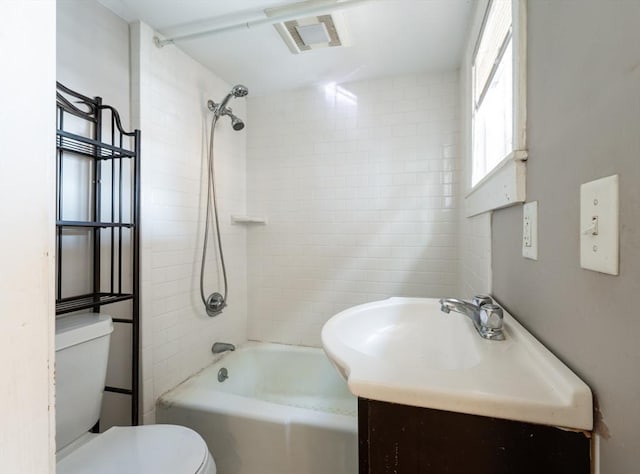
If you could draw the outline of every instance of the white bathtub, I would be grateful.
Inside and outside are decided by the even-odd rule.
[[[158,401],[157,420],[161,423],[172,423],[187,426],[199,432],[206,441],[215,459],[219,474],[358,474],[357,445],[357,401],[320,349],[264,343],[248,343],[166,394]],[[223,367],[227,368],[229,379],[218,383],[218,371]]]

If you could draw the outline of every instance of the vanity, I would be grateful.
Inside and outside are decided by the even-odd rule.
[[[442,473],[487,474],[558,473],[569,474],[589,474],[591,470],[592,395],[589,387],[506,312],[501,313],[503,340],[491,340],[479,336],[481,330],[471,314],[443,313],[439,299],[419,298],[392,298],[350,308],[338,314],[326,323],[322,332],[323,347],[336,368],[347,381],[350,391],[358,396],[359,450],[360,474],[438,474]]]

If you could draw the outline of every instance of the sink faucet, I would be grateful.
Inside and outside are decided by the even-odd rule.
[[[491,297],[483,295],[473,297],[472,302],[454,298],[446,298],[440,299],[441,311],[448,313],[452,311],[463,314],[470,318],[481,337],[490,340],[504,340],[503,323],[503,311],[498,305],[494,304]]]
[[[230,343],[219,342],[215,342],[212,347],[211,351],[213,352],[211,353],[217,354],[222,353],[228,351],[234,351],[236,346]]]

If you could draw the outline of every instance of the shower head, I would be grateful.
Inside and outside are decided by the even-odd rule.
[[[244,122],[241,119],[229,112],[230,113],[224,114],[230,116],[232,122],[232,126],[234,130],[238,131],[242,130],[245,126]]]
[[[231,109],[230,108],[226,108],[220,112],[220,115],[225,115],[230,117],[232,124],[233,129],[237,131],[238,131],[242,130],[245,126],[244,122],[239,118],[233,114]]]
[[[248,95],[248,87],[239,84],[234,86],[231,90],[219,104],[213,104],[214,106],[213,110],[210,105],[209,108],[214,111],[218,116],[224,114],[227,104],[232,97],[239,98],[244,97]]]
[[[226,107],[223,109],[220,108],[220,104],[216,104],[209,100],[208,105],[209,110],[213,111],[216,119],[222,116],[229,116],[231,120],[233,129],[237,131],[242,130],[245,126],[243,120],[233,114],[231,107]]]
[[[249,92],[247,87],[243,85],[239,84],[237,85],[236,85],[232,88],[231,93],[234,97],[239,98],[247,96]]]

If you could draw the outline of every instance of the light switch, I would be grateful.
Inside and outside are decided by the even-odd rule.
[[[614,275],[619,275],[619,175],[614,175],[581,185],[580,192],[580,264],[582,268]]]
[[[523,207],[523,229],[522,252],[524,257],[534,260],[538,260],[538,231],[537,227],[538,201],[532,201],[534,202],[525,203]]]

